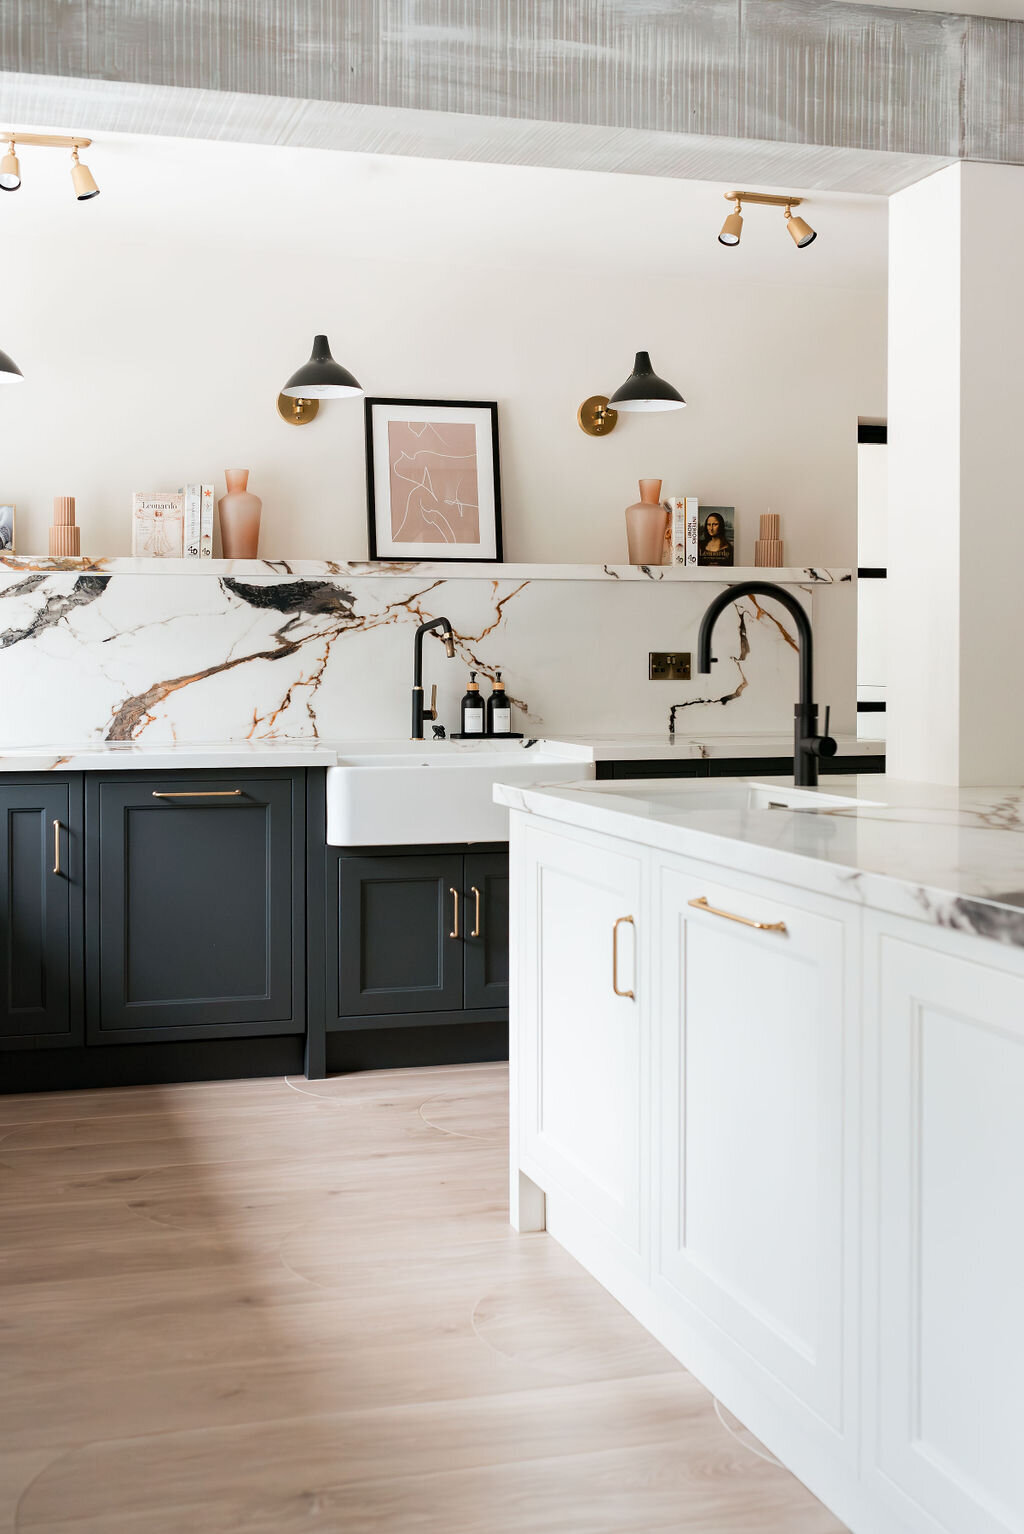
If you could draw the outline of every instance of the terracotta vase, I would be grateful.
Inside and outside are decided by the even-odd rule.
[[[628,562],[635,565],[660,565],[663,560],[668,513],[660,500],[662,484],[661,479],[640,479],[639,484],[641,500],[625,510],[627,536]]]
[[[257,557],[262,505],[261,499],[247,490],[249,470],[225,470],[227,492],[218,502],[221,535],[222,557],[229,559],[253,559]]]

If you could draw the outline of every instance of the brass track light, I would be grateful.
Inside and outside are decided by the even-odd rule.
[[[737,194],[734,211],[729,214],[724,222],[718,238],[720,243],[728,247],[739,246],[743,224],[741,199]]]
[[[741,212],[744,202],[782,208],[785,215],[788,232],[798,248],[805,248],[817,238],[816,231],[802,218],[793,214],[793,209],[801,205],[803,199],[796,196],[785,196],[734,190],[724,193],[725,198],[734,204],[734,209],[726,219],[718,238],[720,243],[729,247],[739,245],[743,222]]]
[[[798,248],[804,248],[814,241],[817,237],[816,231],[811,228],[803,218],[793,215],[791,205],[787,205],[785,211],[788,232]]]
[[[19,189],[21,185],[20,165],[15,150],[15,140],[10,138],[8,152],[0,162],[0,189],[13,191]]]
[[[0,140],[8,142],[8,152],[0,161],[0,190],[17,190],[21,185],[20,166],[16,151],[16,145],[72,149],[72,180],[76,197],[79,201],[90,200],[99,194],[99,189],[88,167],[79,163],[78,154],[79,149],[89,147],[93,142],[90,138],[78,135],[69,136],[27,133],[16,133],[13,129],[0,133]]]
[[[76,199],[80,201],[88,200],[99,195],[99,189],[88,167],[79,162],[77,144],[72,149],[72,158],[73,162],[71,176]]]

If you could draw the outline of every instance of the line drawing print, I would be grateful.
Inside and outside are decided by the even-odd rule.
[[[477,544],[480,530],[476,427],[470,423],[454,424],[442,429],[434,423],[393,421],[388,423],[391,536],[396,542],[419,543]]]

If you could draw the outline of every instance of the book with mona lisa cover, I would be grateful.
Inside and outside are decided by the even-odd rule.
[[[732,566],[735,562],[735,507],[702,506],[699,512],[698,539],[698,566]]]

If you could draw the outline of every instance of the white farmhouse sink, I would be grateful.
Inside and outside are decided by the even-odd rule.
[[[577,781],[595,776],[588,750],[543,742],[404,742],[345,743],[338,746],[338,765],[327,769],[327,843],[340,846],[403,845],[503,841],[508,839],[508,811],[492,801],[493,783],[531,784]]]

